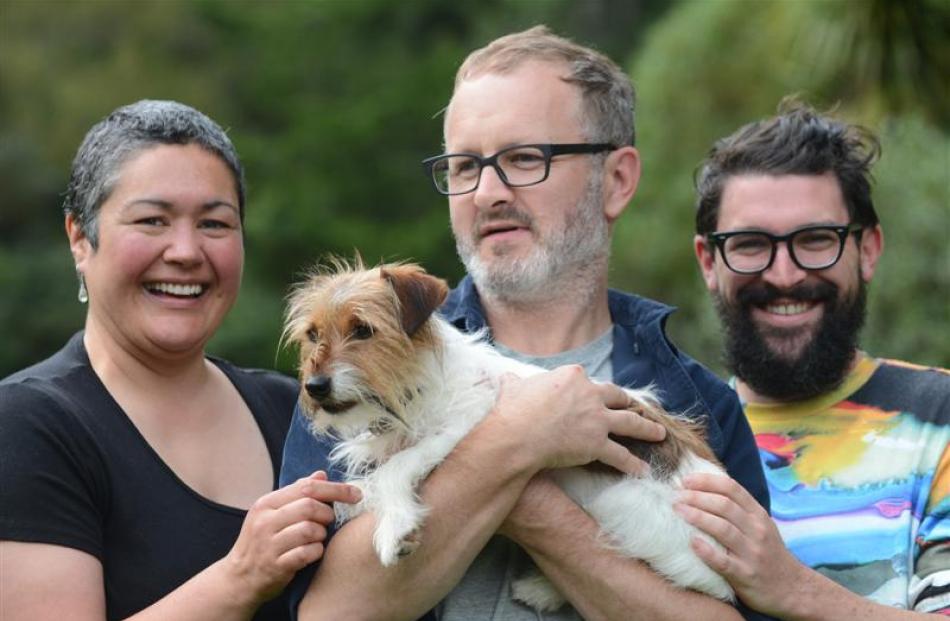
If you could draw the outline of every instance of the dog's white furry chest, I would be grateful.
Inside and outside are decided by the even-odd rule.
[[[497,399],[503,373],[514,373],[522,377],[544,371],[501,356],[486,344],[445,326],[445,346],[442,352],[425,352],[420,386],[414,390],[412,399],[406,403],[408,430],[395,426],[387,433],[377,433],[361,427],[352,429],[342,428],[340,435],[342,440],[331,453],[331,460],[341,465],[352,476],[365,475],[400,452],[415,452],[420,444],[444,449],[444,456],[451,452],[457,442],[490,412]],[[378,405],[364,402],[356,406],[353,413],[363,421],[381,417]]]
[[[331,453],[331,461],[343,467],[349,481],[362,488],[365,499],[356,507],[337,504],[338,519],[346,520],[381,502],[387,502],[396,495],[408,495],[414,499],[418,484],[449,454],[463,437],[490,412],[497,399],[502,375],[512,373],[522,376],[539,373],[544,370],[503,357],[476,336],[462,334],[444,324],[440,333],[444,346],[441,352],[425,352],[419,383],[406,405],[408,429],[395,426],[387,433],[375,433],[364,428],[340,429],[341,440]],[[352,413],[364,420],[382,416],[377,404],[361,403],[355,407],[364,410]],[[401,512],[406,520],[415,521],[425,514],[421,504],[414,509],[404,505]]]

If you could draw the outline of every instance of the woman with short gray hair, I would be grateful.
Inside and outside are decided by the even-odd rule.
[[[293,380],[271,372],[242,369],[206,354],[204,348],[237,298],[244,262],[243,221],[245,201],[243,169],[226,132],[204,114],[177,102],[142,101],[116,110],[88,132],[75,159],[65,202],[65,227],[78,279],[80,302],[88,305],[85,326],[55,356],[0,381],[0,592],[11,619],[226,619],[287,619],[290,612],[280,593],[295,571],[321,557],[334,501],[355,502],[359,492],[316,473],[275,492],[281,450],[298,390]]]

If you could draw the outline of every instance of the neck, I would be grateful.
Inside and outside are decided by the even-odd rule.
[[[483,299],[486,315],[494,340],[511,349],[524,354],[538,356],[549,356],[580,347],[598,338],[612,325],[607,300],[607,290],[605,285],[585,295],[578,295],[576,291],[570,296],[563,296],[528,305],[501,304],[490,299]]]
[[[110,391],[119,386],[134,386],[144,389],[153,388],[160,393],[170,386],[171,391],[166,393],[179,395],[191,389],[198,389],[207,381],[208,371],[203,349],[165,357],[142,349],[123,338],[115,338],[110,331],[95,321],[87,319],[85,328],[84,343],[93,369]]]
[[[736,391],[743,403],[752,403],[773,405],[787,403],[787,402],[756,391],[741,379],[737,377],[736,386]],[[860,360],[862,355],[859,350],[855,350],[850,361],[843,377],[847,377],[854,369],[857,364]]]

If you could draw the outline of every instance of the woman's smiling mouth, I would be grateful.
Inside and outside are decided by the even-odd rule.
[[[158,295],[166,295],[174,297],[179,297],[192,298],[199,297],[207,288],[207,286],[199,283],[192,283],[188,284],[163,282],[152,282],[144,284],[144,288],[150,293]]]

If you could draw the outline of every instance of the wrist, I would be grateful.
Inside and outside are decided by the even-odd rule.
[[[239,563],[230,557],[226,556],[208,567],[204,572],[209,574],[212,582],[217,586],[216,591],[221,593],[223,605],[235,613],[254,612],[268,597],[260,592],[259,586],[254,583],[247,571],[242,570]]]
[[[799,587],[784,591],[784,597],[779,612],[790,621],[823,621],[828,618],[827,613],[838,608],[842,603],[839,598],[839,589],[836,584],[819,573],[801,563],[797,559],[793,559],[796,567],[796,571],[789,583]],[[846,591],[845,595],[852,595]]]
[[[526,488],[518,502],[503,524],[499,532],[528,550],[539,550],[552,541],[558,540],[562,533],[556,530],[570,523],[572,529],[577,528],[580,523],[591,518],[553,482],[542,474],[534,478]]]
[[[483,453],[482,458],[496,468],[510,474],[512,479],[522,479],[526,482],[544,467],[543,456],[534,442],[530,442],[531,434],[529,430],[523,429],[516,417],[503,415],[493,410],[459,443],[464,449]]]

